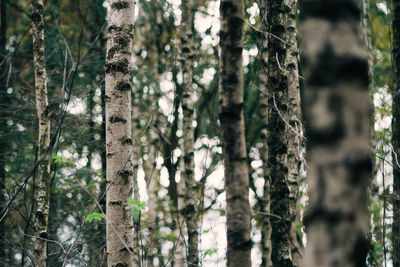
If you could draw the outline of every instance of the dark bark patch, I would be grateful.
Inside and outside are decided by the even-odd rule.
[[[116,263],[118,264],[111,266],[114,267],[128,267],[128,263]]]
[[[127,120],[121,117],[117,116],[111,116],[109,120],[111,124],[112,123],[119,123],[117,122],[126,123],[127,121]]]
[[[41,15],[38,11],[34,11],[33,13],[32,11],[31,18],[33,23],[35,24],[40,23],[42,19],[41,20]]]
[[[111,7],[113,9],[119,10],[128,8],[129,6],[129,2],[125,1],[120,1],[118,2],[114,2]]]
[[[234,249],[232,250],[244,251],[251,250],[253,244],[251,238],[250,240],[246,240],[245,236],[244,238],[244,233],[247,232],[243,229],[228,229],[227,233],[228,247]]]
[[[133,248],[132,247],[126,248],[128,247],[124,247],[119,251],[124,252],[124,251],[129,252],[133,252]]]
[[[373,164],[371,154],[367,154],[360,157],[354,158],[350,158],[346,159],[344,163],[349,171],[350,171],[350,183],[353,185],[363,185],[367,182],[369,178],[368,177],[371,173],[373,168]]]
[[[130,70],[129,69],[129,64],[127,59],[123,59],[122,61],[116,62],[106,64],[106,73],[109,74],[116,74],[114,73],[120,72],[125,74],[129,74]]]
[[[318,204],[316,204],[306,212],[306,213],[303,220],[305,226],[308,227],[315,222],[320,221],[324,221],[327,225],[331,226],[335,226],[342,222],[343,221],[348,221],[353,222],[355,219],[355,214],[351,213],[343,213],[342,211],[338,210],[328,210],[325,206]]]
[[[122,205],[122,201],[109,201],[109,205],[114,206],[121,206]]]
[[[241,113],[243,108],[243,103],[239,103],[241,104],[231,104],[228,106],[222,107],[219,116],[219,118],[222,124],[227,124],[239,121],[241,117]]]
[[[128,82],[119,82],[116,87],[117,90],[122,91],[130,91],[131,89],[131,84]]]
[[[360,18],[360,9],[357,1],[351,0],[340,0],[342,1],[334,0],[326,0],[322,1],[310,0],[303,0],[301,6],[300,19],[303,20],[310,18],[318,18],[327,20],[335,23],[339,21],[349,20],[358,21]]]
[[[121,142],[123,143],[121,144],[128,145],[132,145],[133,143],[131,138],[128,137],[124,138]]]
[[[48,237],[48,233],[46,232],[41,232],[39,235],[40,238],[47,239]]]
[[[317,87],[324,87],[329,86],[343,82],[359,82],[367,89],[369,84],[368,63],[366,59],[350,55],[336,55],[330,45],[327,45],[323,51],[318,56],[318,64],[312,66],[310,78],[308,80],[309,85]]]
[[[222,17],[226,17],[238,11],[236,4],[235,6],[231,1],[228,1],[224,0],[226,1],[221,1],[220,8],[220,15],[221,13]]]
[[[366,265],[366,259],[369,249],[369,244],[368,240],[365,235],[366,234],[360,233],[354,245],[351,262],[354,262],[354,266],[357,267],[365,267]]]

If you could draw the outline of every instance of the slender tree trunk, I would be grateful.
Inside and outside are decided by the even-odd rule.
[[[47,86],[47,76],[45,62],[44,26],[43,15],[43,0],[32,1],[32,15],[33,37],[34,68],[35,76],[36,100],[36,104],[39,123],[38,146],[38,158],[40,159],[48,148],[50,143],[50,125]],[[48,223],[49,207],[50,158],[50,152],[43,159],[38,168],[38,178],[39,182],[37,192],[37,206],[35,224],[35,231],[34,258],[36,267],[46,266],[47,254]]]
[[[220,99],[220,112],[219,116],[221,125],[222,133],[221,137],[223,148],[224,167],[225,177],[227,232],[227,267],[242,266],[251,266],[251,251],[252,243],[250,234],[251,230],[250,220],[251,218],[249,200],[249,186],[243,108],[243,83],[242,56],[243,44],[242,40],[243,22],[243,1],[239,0],[222,0],[220,7],[221,22],[220,43],[221,50],[220,67],[219,93]]]
[[[6,47],[6,31],[7,27],[6,8],[6,0],[1,0],[0,7],[0,108],[0,174],[0,207],[4,207],[6,203],[6,180],[5,163],[6,141],[5,137],[6,121],[6,115],[5,111],[7,102],[6,95],[7,95],[6,80],[7,75],[6,72],[6,63],[5,59]],[[6,247],[5,243],[6,235],[6,226],[4,218],[0,223],[0,263],[6,260]]]
[[[132,67],[131,62],[133,31],[134,1],[127,1],[111,0],[108,18],[106,66],[106,93],[105,97],[106,107],[106,140],[107,162],[107,201],[106,205],[107,239],[107,250],[108,266],[134,266],[133,251],[133,235],[132,230],[133,226],[132,215],[127,209],[127,200],[131,198],[133,192],[132,181],[137,178],[133,176],[131,125],[131,71]]]
[[[267,7],[268,13],[267,17],[268,45],[268,74],[269,78],[268,89],[268,135],[267,139],[268,149],[268,168],[267,172],[271,181],[271,213],[280,217],[280,219],[274,218],[271,219],[272,232],[271,237],[272,248],[271,259],[274,266],[289,267],[293,266],[291,251],[291,228],[292,222],[291,213],[291,208],[293,201],[289,186],[290,179],[297,181],[298,167],[295,162],[294,154],[291,138],[297,138],[296,134],[292,134],[292,129],[298,123],[298,119],[293,120],[293,127],[289,126],[290,112],[294,115],[296,107],[291,107],[290,104],[295,104],[295,98],[290,102],[289,90],[295,95],[294,91],[298,90],[298,80],[289,80],[289,74],[297,75],[297,64],[290,66],[291,70],[283,69],[289,66],[286,61],[288,52],[286,45],[286,21],[288,8],[284,0],[272,0],[267,2]],[[288,25],[292,28],[292,23]]]
[[[183,153],[184,169],[183,178],[185,182],[185,206],[183,214],[186,222],[188,237],[188,250],[187,263],[189,267],[199,266],[198,243],[197,206],[197,184],[194,178],[194,130],[192,124],[194,120],[193,95],[194,91],[192,85],[192,71],[193,49],[192,40],[193,36],[192,27],[192,17],[193,1],[189,0],[181,2],[182,18],[181,28],[182,30],[181,42],[182,56],[182,67],[183,82],[182,86],[183,90],[182,106],[183,114],[183,130],[185,134],[183,136]]]
[[[268,174],[268,148],[267,144],[268,130],[268,111],[267,113],[268,102],[268,37],[265,31],[267,31],[267,5],[265,0],[260,2],[260,16],[262,33],[260,34],[259,47],[260,58],[261,62],[259,72],[259,81],[260,95],[259,99],[260,103],[260,116],[262,121],[261,138],[263,145],[260,151],[260,158],[262,162],[264,181],[262,201],[259,202],[260,206],[260,211],[263,213],[261,218],[261,250],[262,260],[261,267],[272,267],[271,254],[271,229],[270,215],[270,177]]]
[[[368,244],[366,239],[367,225],[367,186],[370,181],[372,167],[370,149],[370,133],[368,78],[368,63],[360,29],[360,9],[356,0],[305,0],[301,2],[302,41],[304,76],[306,83],[302,105],[304,116],[307,142],[309,207],[304,220],[307,231],[307,245],[305,252],[304,267],[329,267],[333,266],[350,267],[365,267]]]
[[[393,95],[392,112],[393,116],[392,125],[392,138],[393,152],[392,156],[393,160],[393,212],[392,237],[393,249],[392,255],[393,261],[393,267],[400,267],[400,169],[400,128],[400,1],[393,1],[393,21],[392,25],[393,29],[393,60],[394,82]]]
[[[286,29],[286,39],[287,45],[285,65],[284,69],[287,76],[288,86],[288,117],[286,128],[286,136],[288,144],[287,158],[288,174],[287,178],[290,192],[289,196],[290,222],[290,247],[293,266],[299,266],[300,264],[303,244],[301,240],[302,236],[297,227],[301,225],[299,192],[300,182],[300,174],[303,143],[303,132],[301,119],[300,87],[298,61],[299,63],[299,54],[296,22],[298,6],[296,0],[285,0],[284,2],[287,7],[286,21],[285,25]]]

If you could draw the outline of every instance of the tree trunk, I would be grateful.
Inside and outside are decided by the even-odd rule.
[[[268,174],[268,148],[267,144],[268,130],[268,111],[267,113],[268,102],[268,37],[266,33],[267,29],[267,5],[265,0],[260,3],[260,12],[261,30],[264,31],[260,34],[259,47],[260,58],[261,62],[259,72],[259,84],[260,94],[259,98],[260,104],[260,116],[262,121],[261,136],[261,140],[263,145],[260,151],[260,158],[262,162],[262,166],[264,181],[262,201],[259,201],[261,216],[261,250],[262,260],[261,267],[272,267],[271,254],[271,229],[270,215],[270,178]]]
[[[7,77],[5,56],[6,50],[6,31],[7,27],[6,8],[6,0],[1,0],[0,9],[0,75],[0,108],[0,129],[0,207],[5,207],[6,201],[6,177],[5,164],[6,142],[5,134],[6,122],[6,115],[5,111],[7,102],[6,96],[7,94],[6,81],[6,77]],[[6,238],[6,225],[4,219],[0,221],[0,263],[6,260],[6,246],[5,242]]]
[[[285,18],[286,36],[287,47],[285,64],[284,68],[287,76],[288,86],[288,118],[286,128],[287,147],[288,145],[287,158],[288,174],[287,178],[290,192],[289,196],[290,230],[290,247],[292,260],[292,264],[296,267],[300,265],[302,250],[303,246],[301,241],[302,237],[301,232],[297,230],[301,224],[299,190],[301,177],[300,176],[303,141],[303,132],[301,119],[300,87],[298,61],[299,63],[299,56],[296,20],[298,7],[296,0],[285,0],[285,5],[289,8]]]
[[[47,85],[47,76],[45,62],[44,26],[43,15],[43,0],[32,1],[32,15],[34,66],[35,77],[36,103],[39,124],[38,145],[38,159],[42,158],[50,144],[50,124]],[[34,259],[36,267],[46,266],[47,254],[48,222],[49,208],[50,157],[50,153],[47,153],[38,167],[38,178],[39,182],[37,192],[37,206],[35,222],[35,235],[36,237],[34,247]]]
[[[194,267],[199,265],[198,238],[199,235],[197,221],[197,184],[194,178],[194,130],[192,124],[194,120],[193,97],[194,91],[192,85],[192,71],[193,49],[192,41],[193,35],[192,29],[193,23],[192,19],[193,1],[191,0],[181,2],[182,17],[181,30],[182,68],[183,82],[182,86],[183,90],[182,100],[183,120],[183,148],[184,174],[183,172],[182,174],[185,184],[185,207],[183,213],[186,222],[188,238],[188,248],[187,263],[189,267]]]
[[[131,198],[133,192],[132,181],[137,178],[133,176],[131,125],[131,84],[130,80],[132,66],[131,62],[133,31],[134,1],[125,1],[111,0],[108,18],[106,66],[106,93],[105,97],[106,107],[106,142],[107,164],[107,196],[106,211],[107,233],[107,250],[108,266],[133,266],[133,235],[132,230],[133,226],[132,215],[127,209],[127,200]]]
[[[226,196],[227,240],[227,267],[240,266],[251,266],[251,252],[252,242],[250,234],[251,230],[250,220],[251,218],[249,200],[249,186],[244,123],[243,104],[243,80],[242,59],[243,41],[242,43],[243,20],[243,1],[239,0],[222,0],[220,7],[221,22],[220,43],[221,50],[220,67],[219,93],[220,99],[220,112],[219,117],[221,125],[222,133],[221,137],[223,149],[225,184]]]
[[[392,255],[393,261],[393,267],[400,267],[400,194],[400,166],[399,162],[400,154],[400,1],[393,1],[393,21],[392,25],[393,29],[393,62],[394,82],[393,95],[392,112],[393,116],[392,125],[392,133],[393,131],[392,139],[393,151],[392,155],[393,161],[393,214],[392,237],[393,249]]]
[[[307,148],[309,207],[304,220],[307,231],[307,246],[305,250],[304,267],[329,267],[333,266],[350,267],[365,266],[368,244],[366,239],[367,225],[367,187],[371,177],[372,165],[369,146],[370,142],[369,96],[368,91],[368,63],[360,29],[360,9],[356,0],[303,0],[301,4],[300,18],[302,23],[302,59],[305,82],[304,96],[302,106],[304,114]]]
[[[286,43],[281,40],[286,40],[286,22],[288,9],[284,0],[267,1],[267,9],[269,12],[267,16],[268,48],[268,75],[269,79],[268,88],[268,135],[267,139],[268,149],[268,167],[267,172],[271,181],[271,213],[280,217],[280,219],[274,218],[271,219],[272,232],[271,237],[272,248],[271,259],[274,266],[289,267],[293,266],[291,251],[291,227],[292,223],[291,214],[292,198],[289,186],[289,180],[296,180],[295,174],[298,174],[298,166],[296,166],[295,159],[292,155],[294,147],[291,143],[293,138],[297,138],[296,134],[292,134],[292,130],[299,121],[293,120],[293,128],[289,125],[292,113],[295,118],[295,107],[291,110],[290,102],[296,102],[289,100],[289,86],[296,87],[290,89],[293,95],[298,88],[298,80],[289,80],[289,74],[296,75],[297,65],[290,66],[290,70],[282,68],[288,67],[286,60],[288,52]]]

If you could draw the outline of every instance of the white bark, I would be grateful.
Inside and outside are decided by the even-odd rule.
[[[133,251],[133,234],[132,230],[133,226],[132,216],[129,210],[127,210],[127,200],[132,197],[133,166],[132,157],[131,120],[131,62],[133,31],[134,1],[127,1],[111,0],[108,18],[106,72],[106,140],[107,162],[107,210],[106,214],[107,230],[107,240],[108,266],[134,266]]]

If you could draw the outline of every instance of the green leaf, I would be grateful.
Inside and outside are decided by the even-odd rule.
[[[89,224],[90,223],[94,220],[102,221],[101,220],[103,219],[105,215],[102,213],[92,213],[88,216],[87,216],[86,220]]]
[[[218,249],[209,249],[204,252],[204,257],[211,256],[217,253],[218,251]]]

